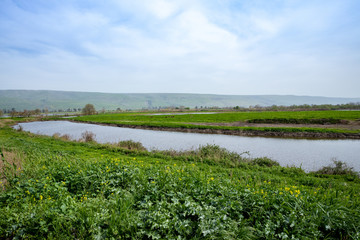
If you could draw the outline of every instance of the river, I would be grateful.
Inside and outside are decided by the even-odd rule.
[[[68,134],[74,139],[80,139],[83,132],[90,131],[96,135],[96,141],[100,143],[115,142],[126,140],[131,140],[140,142],[149,150],[166,150],[170,149],[179,150],[185,150],[194,149],[207,144],[215,144],[237,153],[248,152],[252,158],[265,156],[277,161],[283,166],[293,166],[300,167],[306,171],[312,171],[331,164],[333,159],[339,160],[345,162],[356,171],[360,171],[360,140],[315,140],[253,137],[236,136],[215,134],[186,133],[178,132],[160,131],[124,128],[72,122],[66,121],[45,121],[41,122],[20,123],[24,131],[51,136],[56,133],[64,134]]]

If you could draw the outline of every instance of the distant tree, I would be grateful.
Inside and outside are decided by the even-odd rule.
[[[93,104],[86,104],[84,108],[82,109],[82,113],[85,115],[91,115],[96,114],[96,112],[95,108]]]
[[[3,116],[3,112],[4,111],[0,110],[0,117]]]
[[[17,111],[15,111],[14,107],[10,113],[10,115],[12,118],[16,116],[17,115]]]

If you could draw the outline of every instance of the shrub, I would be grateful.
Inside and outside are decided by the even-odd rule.
[[[240,163],[243,163],[249,160],[241,156],[244,154],[248,154],[248,152],[244,152],[239,154],[234,152],[231,152],[225,148],[219,147],[221,146],[208,144],[200,147],[198,149],[185,151],[177,151],[173,150],[157,151],[155,150],[152,152],[167,155],[173,157],[181,157],[190,160],[195,161],[206,162],[211,164],[218,163],[233,167],[239,166]]]
[[[256,165],[270,167],[277,166],[281,165],[276,161],[266,157],[261,157],[263,158],[256,158],[251,161],[251,164]]]
[[[89,131],[86,131],[82,133],[82,140],[86,142],[94,142],[95,140],[96,135],[93,133]]]
[[[61,135],[60,133],[55,133],[51,136],[54,138],[63,140],[68,141],[72,140],[71,139],[71,136],[69,134],[65,134]]]
[[[19,131],[19,132],[23,131],[23,127],[20,125],[18,125],[17,131]]]
[[[60,138],[64,140],[68,140],[67,141],[71,140],[71,136],[68,134],[63,134]]]
[[[122,141],[118,142],[117,146],[118,145],[121,148],[130,149],[128,150],[133,150],[146,151],[147,149],[143,146],[141,142],[137,142],[130,140],[125,140],[127,141]]]
[[[345,162],[339,161],[335,159],[333,159],[333,165],[331,165],[323,167],[314,173],[320,174],[337,175],[349,175],[359,177],[359,173],[353,170],[353,167],[349,167]]]

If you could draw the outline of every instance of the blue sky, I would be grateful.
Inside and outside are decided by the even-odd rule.
[[[202,93],[244,95],[269,94],[326,96],[335,97],[360,97],[360,1],[356,0],[238,0],[187,0],[177,1],[155,0],[109,1],[81,0],[31,0],[0,0],[0,89],[34,89],[126,93]]]

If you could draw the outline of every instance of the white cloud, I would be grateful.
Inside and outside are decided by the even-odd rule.
[[[20,80],[26,88],[33,88],[117,92],[188,92],[242,94],[304,94],[341,96],[354,91],[356,77],[360,74],[357,68],[360,59],[354,57],[360,50],[350,51],[344,43],[342,51],[333,52],[335,45],[327,40],[325,35],[318,33],[332,29],[333,17],[339,15],[335,8],[338,4],[331,4],[322,9],[320,4],[314,4],[298,2],[296,8],[291,4],[269,8],[262,8],[252,4],[233,9],[229,8],[229,1],[167,1],[163,0],[145,1],[135,0],[133,1],[113,1],[113,5],[98,2],[96,7],[80,8],[69,4],[60,9],[24,14],[18,11],[14,14],[15,21],[6,19],[6,27],[0,25],[5,37],[0,42],[0,47],[6,45],[37,50],[41,53],[27,55],[19,50],[0,49],[0,79],[2,87],[20,86]],[[348,84],[342,84],[336,79],[342,79],[344,75]],[[24,17],[25,29],[19,20]],[[323,88],[327,82],[331,89]]]
[[[174,14],[178,7],[174,1],[158,0],[153,0],[151,1],[146,1],[143,3],[146,8],[155,16],[160,19],[165,19]]]

